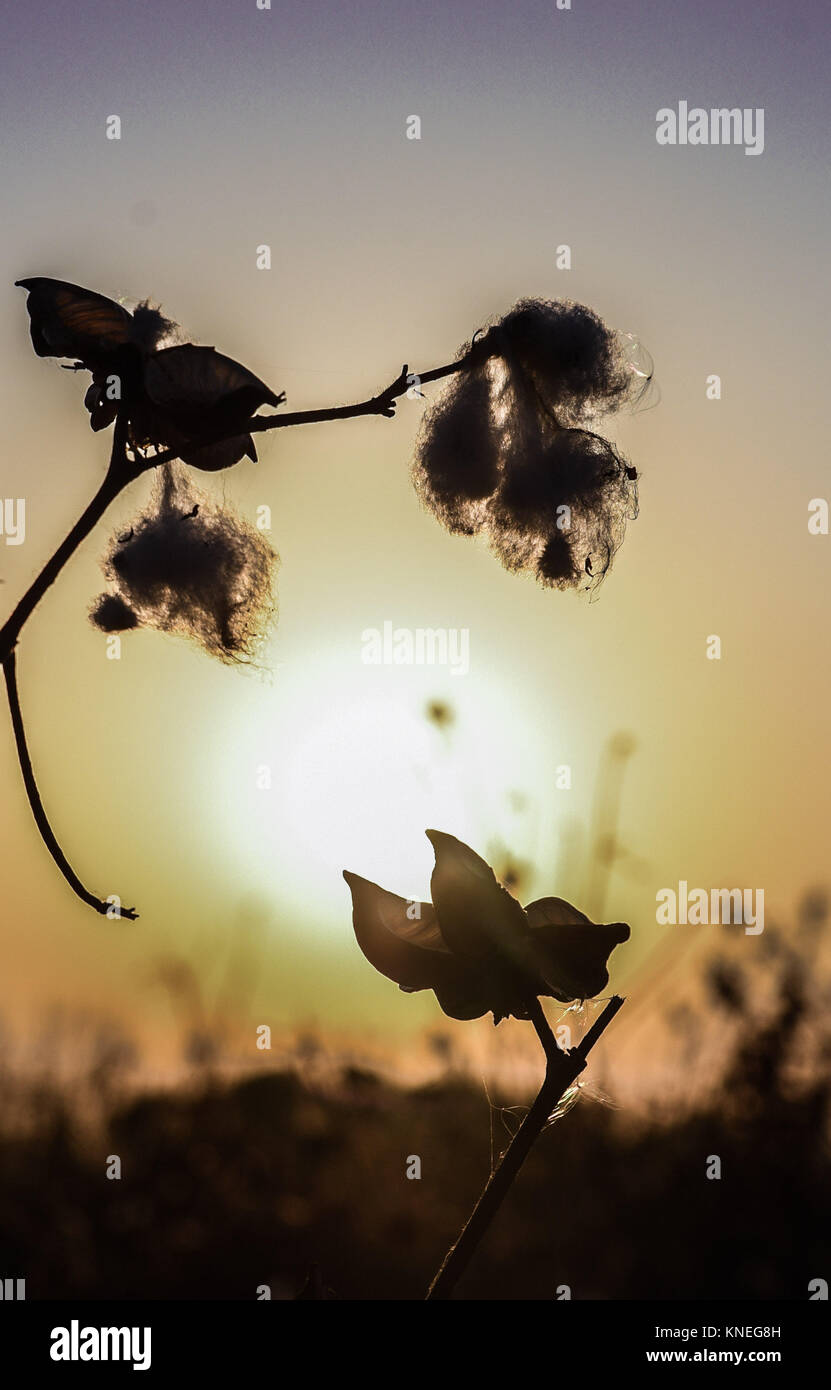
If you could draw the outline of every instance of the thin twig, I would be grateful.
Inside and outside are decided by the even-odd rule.
[[[267,416],[254,415],[246,422],[233,430],[199,442],[197,447],[209,447],[240,435],[261,433],[287,427],[375,415],[393,418],[395,413],[395,401],[407,392],[415,383],[424,384],[446,377],[468,367],[475,357],[488,355],[480,348],[451,363],[420,373],[410,373],[406,364],[397,378],[383,391],[376,396],[351,405]],[[147,460],[150,466],[155,467],[172,461],[180,456],[176,450],[171,448]],[[188,457],[193,460],[195,450],[189,446]]]
[[[491,1176],[462,1232],[448,1253],[427,1294],[427,1300],[449,1299],[491,1223],[530,1150],[560,1098],[586,1066],[588,1053],[625,1001],[614,995],[580,1044],[566,1053],[558,1047],[538,1000],[534,1000],[529,1012],[545,1052],[547,1061],[545,1079],[531,1108]]]
[[[128,463],[126,452],[129,410],[125,409],[117,418],[110,464],[106,478],[85,511],[21,600],[10,617],[0,630],[0,663],[14,646],[27,619],[68,560],[123,488],[143,473],[180,458],[180,450],[172,448],[149,456],[138,454]],[[199,440],[196,450],[191,445],[187,450],[190,460],[200,447],[210,447],[247,433],[260,433],[291,426],[332,421],[369,415],[394,416],[396,400],[407,392],[415,382],[429,383],[460,371],[479,359],[486,360],[489,350],[481,339],[466,355],[448,364],[420,373],[409,373],[406,364],[396,379],[378,395],[356,404],[265,417],[256,415],[238,427]]]
[[[148,457],[137,455],[131,463],[127,462],[125,450],[128,436],[127,410],[117,418],[109,469],[103,483],[82,515],[26,593],[0,631],[0,663],[14,646],[26,621],[70,557],[91,531],[124,487],[143,473],[179,458],[179,450],[171,448]],[[470,364],[477,352],[486,356],[487,352],[479,344],[465,357],[420,374],[409,374],[406,365],[394,382],[378,395],[356,404],[273,416],[254,416],[238,428],[200,440],[199,447],[209,447],[246,433],[259,433],[302,424],[323,422],[369,415],[394,416],[394,401],[406,392],[415,382],[429,383],[457,372]],[[191,459],[195,451],[191,446],[187,453]]]
[[[16,654],[14,648],[2,662],[16,747],[26,793],[40,835],[53,860],[76,896],[101,915],[110,915],[135,920],[139,915],[134,909],[119,907],[118,912],[114,912],[112,901],[100,899],[86,888],[70,865],[57,840],[47,818],[39,792],[27,744],[19,698],[16,674]]]

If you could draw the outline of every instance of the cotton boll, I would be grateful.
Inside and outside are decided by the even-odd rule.
[[[631,364],[632,341],[606,327],[591,309],[571,303],[524,300],[460,353],[465,365],[423,423],[414,470],[415,485],[422,500],[451,531],[464,534],[484,533],[502,564],[512,572],[529,570],[546,586],[596,589],[624,536],[626,520],[637,515],[636,472],[607,440],[578,424],[631,398],[643,389],[644,374]]]
[[[113,541],[104,563],[105,574],[116,590],[112,598],[133,612],[138,625],[192,637],[209,653],[228,663],[252,661],[274,612],[272,586],[277,557],[261,533],[227,509],[220,508],[193,488],[183,468],[169,465],[162,468],[150,505],[127,535]],[[99,625],[102,608],[105,616],[114,614],[100,602],[92,617]]]

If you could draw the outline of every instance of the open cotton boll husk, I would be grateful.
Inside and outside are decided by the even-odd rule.
[[[161,468],[149,506],[127,534],[114,539],[102,565],[114,592],[100,598],[91,615],[93,623],[107,631],[115,630],[121,603],[125,626],[141,626],[181,634],[197,641],[208,653],[227,663],[252,662],[276,612],[272,581],[279,560],[262,533],[226,507],[221,507],[193,488],[185,469],[175,464]]]

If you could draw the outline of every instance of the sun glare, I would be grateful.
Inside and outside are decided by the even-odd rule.
[[[245,778],[226,777],[225,832],[264,892],[280,905],[304,911],[304,920],[339,921],[349,909],[341,875],[345,868],[414,896],[428,896],[433,857],[424,829],[438,826],[482,848],[501,841],[526,854],[535,846],[516,843],[518,833],[527,841],[538,807],[549,752],[533,721],[522,717],[521,697],[503,685],[453,678],[435,669],[404,667],[368,668],[353,662],[354,677],[344,685],[345,662],[329,656],[298,680],[285,671],[247,714],[243,746],[233,748],[234,766],[245,765]],[[517,793],[526,809],[524,825],[517,827]],[[332,699],[332,682],[338,680],[338,700]]]

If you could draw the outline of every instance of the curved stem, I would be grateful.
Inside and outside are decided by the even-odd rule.
[[[137,474],[127,463],[126,450],[128,424],[126,410],[117,417],[109,466],[103,482],[83,513],[32,584],[0,631],[0,652],[17,752],[27,797],[39,832],[52,858],[65,879],[78,898],[103,916],[112,914],[112,904],[89,891],[74,872],[50,826],[39,792],[27,744],[17,684],[15,649],[23,626],[39,602],[83,540],[88,536],[111,502]],[[134,920],[139,915],[134,909],[119,908],[118,916]]]
[[[19,698],[16,673],[16,654],[13,648],[2,662],[16,747],[26,793],[40,835],[54,862],[77,897],[102,915],[114,914],[112,902],[99,898],[85,887],[72,868],[62,850],[49,824],[39,792],[27,744]],[[117,915],[134,921],[138,915],[135,910],[119,907]]]
[[[4,663],[8,654],[14,649],[24,625],[39,602],[83,540],[88,536],[114,499],[138,474],[127,465],[125,453],[127,434],[127,417],[116,420],[112,451],[106,476],[90,503],[19,602],[9,618],[0,630],[0,662]]]
[[[129,407],[126,401],[116,417],[112,449],[107,473],[100,487],[80,517],[26,592],[0,630],[0,660],[5,676],[19,760],[29,800],[38,829],[57,866],[78,897],[99,912],[106,913],[109,905],[87,890],[69,865],[51,829],[41,801],[27,748],[16,682],[15,649],[23,626],[65,565],[104,514],[111,503],[127,485],[142,473],[178,458],[178,451],[170,449],[147,458],[140,454],[130,461],[127,452],[129,433]],[[408,390],[416,378],[405,365],[396,380],[377,396],[351,406],[336,407],[272,417],[255,416],[242,427],[203,441],[206,447],[246,432],[257,433],[299,424],[328,421],[373,414],[394,416],[396,399]],[[486,352],[480,343],[461,359],[417,376],[419,382],[430,382],[459,371]],[[121,915],[132,919],[138,915],[133,909],[121,910]]]
[[[538,1000],[534,1000],[529,1013],[544,1049],[547,1061],[545,1079],[531,1108],[491,1176],[462,1232],[448,1253],[426,1296],[427,1300],[448,1299],[465,1270],[503,1201],[530,1150],[559,1099],[586,1066],[588,1053],[623,1004],[623,998],[614,996],[579,1045],[567,1053],[559,1049]]]

